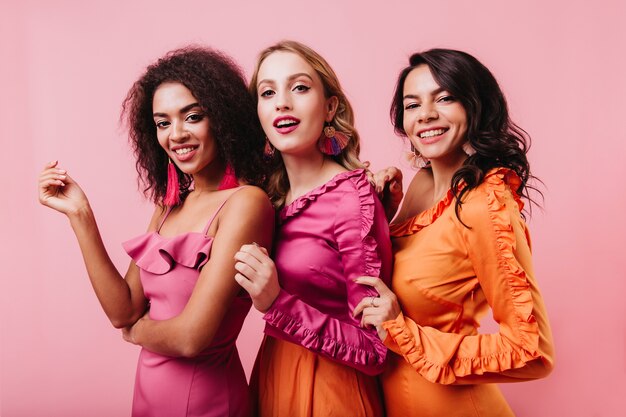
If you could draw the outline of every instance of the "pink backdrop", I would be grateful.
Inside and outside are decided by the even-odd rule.
[[[625,255],[623,250],[626,164],[624,55],[626,3],[616,0],[551,2],[541,1],[388,1],[371,6],[362,0],[301,2],[187,1],[183,2],[148,0],[93,2],[59,1],[0,6],[1,141],[6,168],[0,218],[2,277],[0,281],[1,357],[0,414],[4,417],[31,416],[128,416],[138,347],[122,342],[120,332],[110,327],[89,285],[78,249],[65,217],[37,205],[35,181],[44,162],[57,158],[83,186],[90,197],[110,254],[118,267],[125,270],[128,260],[119,243],[144,231],[151,208],[137,193],[133,159],[118,123],[119,106],[128,88],[145,66],[169,49],[192,42],[212,45],[233,55],[250,74],[257,52],[274,41],[289,37],[312,45],[332,63],[356,109],[357,123],[364,139],[362,156],[378,167],[401,163],[402,142],[393,135],[387,111],[396,74],[412,51],[436,47],[453,47],[473,53],[495,72],[508,97],[514,118],[535,139],[530,156],[535,173],[545,181],[545,209],[535,211],[530,223],[533,234],[536,269],[550,315],[557,351],[556,371],[546,380],[502,386],[518,416],[622,416],[626,405]],[[261,321],[256,313],[250,317],[238,342],[245,365],[249,371],[261,336]]]

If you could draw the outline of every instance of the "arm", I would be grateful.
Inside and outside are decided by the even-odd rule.
[[[381,270],[381,255],[390,260],[390,245],[383,242],[389,238],[378,232],[372,223],[374,216],[383,217],[382,210],[375,212],[374,195],[369,192],[370,188],[367,183],[367,196],[361,196],[356,193],[347,193],[337,206],[334,233],[341,264],[336,267],[342,270],[345,279],[347,294],[346,306],[347,318],[340,319],[321,312],[301,299],[297,295],[281,290],[264,317],[271,326],[265,329],[267,333],[301,345],[321,355],[357,369],[365,374],[374,375],[383,371],[386,354],[386,349],[378,337],[374,328],[360,328],[360,317],[355,317],[351,314],[358,302],[365,296],[377,296],[376,290],[356,283],[354,279],[363,274],[379,275]],[[377,247],[377,239],[381,246]]]
[[[457,225],[467,249],[480,286],[493,312],[493,317],[499,325],[499,332],[494,334],[463,335],[455,333],[445,333],[431,327],[422,326],[402,314],[395,319],[382,324],[390,333],[386,341],[389,348],[400,354],[423,376],[430,381],[446,384],[454,383],[459,384],[505,382],[529,380],[545,377],[553,367],[553,352],[551,335],[543,303],[533,274],[528,237],[525,225],[520,216],[518,205],[507,185],[498,176],[492,176],[469,195],[461,210],[462,220],[472,229]]]
[[[58,161],[46,165],[39,179],[39,199],[40,203],[62,213],[67,216],[78,241],[89,277],[97,297],[108,318],[115,327],[119,328],[130,325],[139,319],[146,309],[147,303],[145,299],[139,278],[139,270],[132,261],[125,277],[121,276],[110,259],[102,241],[93,212],[86,196],[78,184],[68,175],[66,171],[58,168]],[[156,221],[159,213],[155,212],[151,225]]]
[[[187,305],[179,315],[168,320],[159,321],[151,320],[145,317],[137,322],[125,337],[130,341],[156,353],[179,357],[195,357],[209,346],[224,317],[241,288],[233,279],[236,272],[234,255],[244,243],[257,242],[264,246],[271,246],[274,223],[274,210],[264,192],[257,187],[248,187],[232,195],[221,211],[218,218],[219,224],[211,250],[209,261],[204,265]]]

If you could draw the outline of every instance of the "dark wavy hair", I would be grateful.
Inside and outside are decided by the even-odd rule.
[[[264,137],[257,115],[255,104],[249,94],[242,70],[231,58],[221,52],[208,48],[196,46],[190,46],[171,51],[148,67],[143,75],[133,84],[122,105],[121,121],[126,122],[129,133],[129,140],[135,155],[139,183],[144,185],[143,193],[156,204],[160,204],[166,192],[168,156],[158,143],[155,123],[153,119],[153,97],[156,90],[161,84],[168,82],[179,82],[189,89],[209,119],[210,131],[217,144],[218,154],[223,161],[232,166],[237,178],[251,184],[262,185],[265,175],[265,165],[262,159],[264,143]],[[177,169],[182,198],[186,197],[193,178]]]
[[[530,146],[530,136],[510,119],[506,100],[495,78],[487,68],[470,54],[458,50],[442,49],[432,49],[424,52],[412,54],[409,60],[409,66],[403,69],[399,75],[391,106],[390,113],[395,132],[405,138],[403,105],[404,83],[409,73],[418,66],[424,64],[428,66],[436,82],[460,101],[467,114],[468,126],[466,136],[470,144],[477,152],[473,155],[468,157],[461,168],[456,171],[451,182],[451,188],[456,198],[455,212],[458,218],[464,195],[481,184],[486,173],[493,168],[502,167],[512,169],[522,181],[515,191],[519,196],[526,198],[531,204],[536,204],[527,191],[533,190],[542,195],[536,187],[528,184],[529,180],[537,179],[530,172],[529,162],[526,155]],[[464,182],[466,186],[459,190],[459,185]]]

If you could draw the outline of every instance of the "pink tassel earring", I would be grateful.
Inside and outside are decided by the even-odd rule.
[[[349,140],[349,136],[341,132],[336,131],[336,129],[329,123],[323,128],[323,134],[318,143],[318,147],[322,153],[335,156],[339,155],[346,146]]]
[[[222,180],[218,186],[218,190],[224,190],[238,187],[239,183],[235,175],[235,171],[230,164],[227,164]]]
[[[171,207],[180,204],[180,190],[178,176],[176,169],[176,167],[169,158],[168,167],[168,173],[166,193],[163,200],[163,204]]]

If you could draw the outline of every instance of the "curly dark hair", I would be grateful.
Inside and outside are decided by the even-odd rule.
[[[139,183],[144,185],[143,193],[156,204],[161,203],[166,192],[168,156],[158,143],[155,123],[153,119],[153,97],[157,87],[166,82],[179,82],[189,89],[209,118],[211,134],[216,139],[219,156],[233,167],[236,177],[250,184],[261,185],[265,177],[265,166],[263,159],[264,136],[257,116],[256,107],[248,92],[243,71],[231,58],[221,52],[209,48],[197,46],[188,46],[171,51],[148,67],[143,75],[133,84],[122,105],[121,120],[126,122],[129,133],[129,139],[136,158],[136,168],[139,175]],[[181,197],[186,197],[193,178],[184,173],[177,167]]]
[[[502,167],[514,170],[521,180],[520,186],[514,191],[532,203],[537,204],[529,195],[529,189],[543,195],[536,187],[528,184],[529,180],[537,180],[530,172],[530,166],[526,155],[530,146],[530,136],[510,119],[506,100],[495,78],[489,70],[473,56],[462,51],[446,49],[433,49],[411,55],[408,66],[402,70],[399,76],[391,105],[390,114],[395,132],[402,137],[407,136],[403,126],[404,117],[403,108],[404,83],[409,73],[419,65],[427,64],[436,82],[459,100],[466,112],[468,121],[467,138],[476,153],[466,159],[462,167],[454,173],[451,183],[451,188],[456,198],[455,212],[458,218],[464,195],[481,184],[486,173],[493,168]],[[459,185],[465,182],[466,186],[459,190]]]

